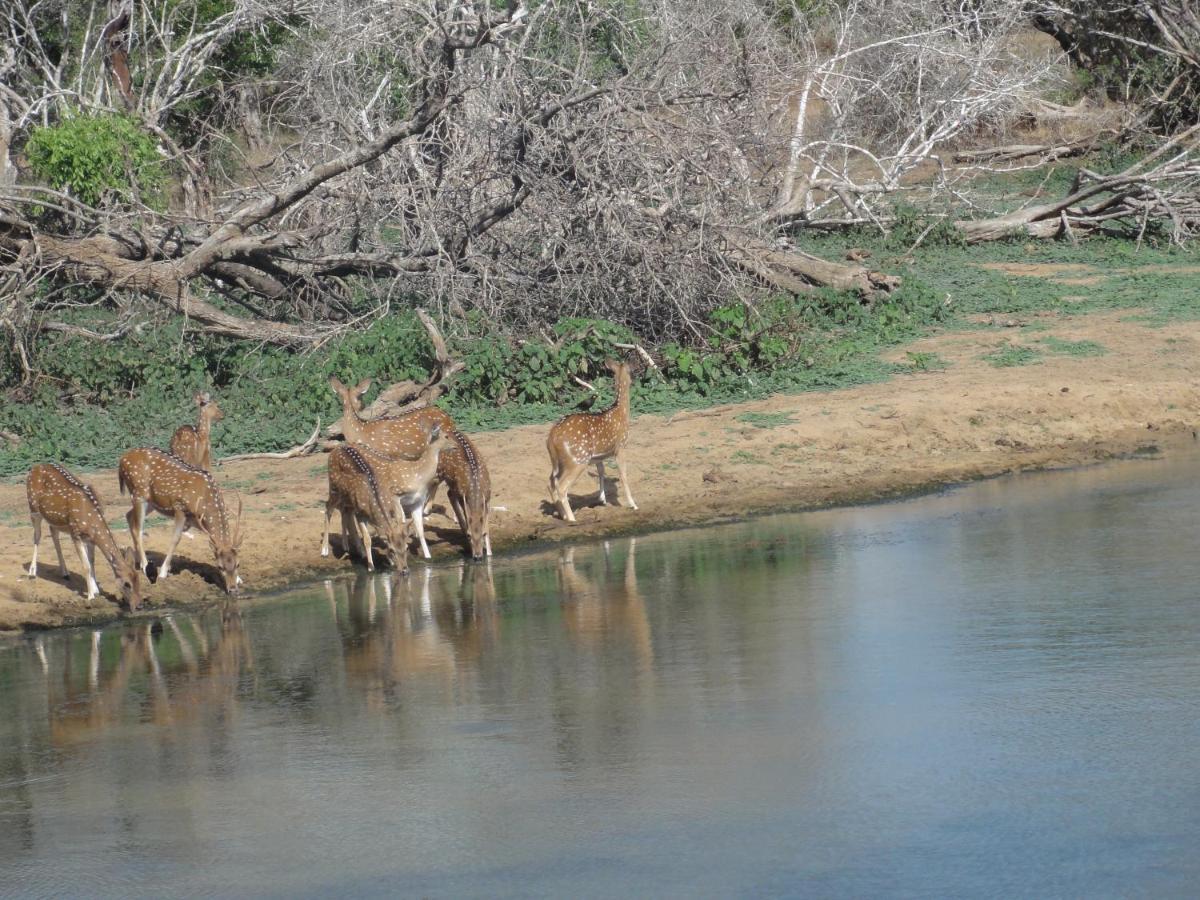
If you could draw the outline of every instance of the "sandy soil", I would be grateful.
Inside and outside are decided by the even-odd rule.
[[[1031,316],[995,323],[1014,327],[942,334],[898,351],[936,353],[951,364],[942,371],[899,376],[887,383],[830,392],[783,396],[739,405],[635,419],[629,445],[630,475],[639,510],[596,506],[596,478],[585,475],[575,486],[578,524],[570,527],[549,513],[544,425],[477,435],[494,484],[493,544],[497,553],[547,542],[726,520],[762,512],[857,502],[1024,469],[1079,465],[1195,440],[1193,428],[1200,415],[1200,322],[1150,328],[1126,321],[1128,312],[1061,320]],[[325,484],[323,456],[284,461],[226,463],[216,474],[223,484],[242,491],[246,519],[242,566],[247,591],[259,592],[351,569],[349,560],[318,556]],[[22,482],[0,484],[0,631],[105,621],[120,614],[111,594],[88,603],[68,544],[69,583],[60,580],[47,537],[38,580],[24,577],[32,541]],[[149,588],[146,609],[211,602],[218,597],[208,543],[200,538],[180,543],[176,575]],[[1109,352],[1089,359],[1047,355],[1040,364],[997,369],[980,358],[1003,342],[1033,345],[1049,334],[1064,340],[1096,340]],[[435,513],[428,531],[434,559],[462,553],[460,537],[451,520]],[[93,475],[120,543],[128,542],[114,471]],[[169,533],[165,518],[151,517],[147,537],[152,563],[161,558]],[[102,590],[114,590],[112,572],[103,564],[98,572]]]

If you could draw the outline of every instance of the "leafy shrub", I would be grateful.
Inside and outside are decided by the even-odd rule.
[[[139,199],[153,208],[162,208],[165,202],[166,170],[154,139],[132,117],[115,114],[88,115],[79,114],[51,126],[32,129],[24,150],[35,175],[49,186],[69,193],[88,205],[98,206],[111,196],[123,201]]]

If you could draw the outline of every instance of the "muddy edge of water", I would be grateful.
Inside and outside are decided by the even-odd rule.
[[[1041,316],[1040,328],[946,332],[900,349],[939,354],[947,368],[852,388],[771,397],[741,404],[634,418],[627,450],[632,488],[640,510],[598,506],[595,476],[580,477],[573,494],[578,524],[569,527],[554,516],[547,496],[546,424],[476,434],[475,440],[490,469],[493,488],[492,538],[497,551],[535,548],[554,543],[731,521],[760,514],[870,502],[1019,471],[1080,466],[1141,453],[1170,453],[1193,442],[1200,418],[1200,321],[1180,321],[1154,327],[1136,323],[1125,311],[1084,316]],[[229,462],[213,473],[224,489],[238,489],[246,510],[241,569],[249,593],[257,594],[353,571],[346,559],[318,556],[326,489],[325,458],[309,457],[287,460]],[[0,632],[106,622],[121,615],[110,594],[86,603],[73,547],[65,548],[71,581],[60,581],[50,541],[42,549],[39,579],[25,578],[32,542],[22,480],[0,482]],[[147,612],[208,605],[220,598],[209,546],[202,537],[180,543],[172,578],[145,591]],[[1049,334],[1063,340],[1096,342],[1106,352],[1086,358],[1042,354],[1039,364],[999,369],[986,362],[998,343],[1036,343]],[[114,471],[87,474],[104,501],[119,544],[129,542],[124,520],[129,501],[119,495]],[[435,513],[426,526],[435,559],[462,555],[461,535],[448,517]],[[170,532],[165,518],[153,515],[146,525],[150,562],[159,561]],[[112,591],[113,575],[104,562],[97,567],[101,590]],[[610,498],[619,495],[616,481],[609,481]],[[447,506],[443,490],[434,508]]]
[[[1152,431],[1137,429],[1066,450],[1021,448],[993,459],[948,465],[932,472],[881,471],[872,478],[849,480],[831,490],[765,491],[760,487],[748,488],[738,505],[683,504],[647,512],[608,508],[609,518],[595,516],[574,528],[556,521],[517,530],[499,529],[493,541],[498,556],[536,552],[561,543],[731,523],[757,516],[831,508],[902,499],[996,477],[1019,473],[1075,468],[1119,460],[1159,459],[1196,449],[1198,431],[1180,422]],[[173,597],[152,597],[137,613],[129,614],[103,595],[89,604],[80,594],[63,596],[61,582],[54,598],[12,597],[7,608],[0,606],[0,641],[18,638],[25,632],[59,628],[100,625],[121,619],[154,618],[167,609],[200,610],[222,602],[222,594],[195,574],[181,573],[188,582]],[[241,595],[245,599],[263,597],[310,584],[320,579],[350,577],[361,567],[344,560],[321,560],[313,544],[312,558],[287,559],[271,576],[256,580],[256,590]],[[434,565],[463,556],[454,544],[443,540],[432,549]],[[56,572],[53,555],[41,554],[42,573]],[[110,574],[102,563],[98,568],[102,589]],[[414,569],[426,563],[412,553],[409,567]],[[67,543],[68,567],[75,563]]]

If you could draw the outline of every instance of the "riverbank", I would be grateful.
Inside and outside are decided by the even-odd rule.
[[[546,424],[474,435],[488,463],[493,483],[493,546],[497,553],[534,544],[716,522],[754,514],[867,501],[1019,470],[1084,465],[1123,455],[1164,451],[1191,440],[1200,409],[1200,322],[1183,321],[1150,328],[1123,312],[1082,316],[1032,314],[1020,320],[980,320],[978,330],[947,332],[916,343],[893,354],[898,361],[913,361],[914,372],[884,383],[828,392],[778,396],[755,402],[635,419],[628,448],[630,478],[639,509],[589,506],[577,510],[578,524],[569,526],[552,515],[547,497]],[[216,474],[222,486],[240,491],[245,509],[241,572],[248,592],[270,591],[309,578],[350,571],[348,560],[318,556],[325,492],[325,458],[321,456],[279,461],[247,461],[225,464]],[[69,544],[64,548],[72,578],[65,585],[58,576],[52,545],[46,537],[38,579],[25,578],[32,542],[22,479],[0,483],[0,632],[103,622],[121,614],[110,596],[84,601],[78,562]],[[208,603],[223,595],[214,587],[209,545],[203,538],[181,541],[172,578],[148,588],[145,609]],[[119,495],[114,471],[87,476],[100,492],[119,542],[128,542],[123,518],[128,504]],[[461,555],[460,534],[446,515],[435,513],[426,529],[435,561]],[[170,531],[164,518],[150,518],[146,544],[153,562],[161,558]],[[575,485],[575,505],[596,503],[596,479],[584,475]],[[112,572],[103,564],[97,569],[102,590],[113,590]],[[409,565],[424,565],[414,553]]]

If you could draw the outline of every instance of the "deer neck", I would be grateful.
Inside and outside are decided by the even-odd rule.
[[[198,437],[204,442],[208,442],[210,434],[212,421],[211,418],[202,411],[198,418],[198,422],[196,429]]]
[[[106,522],[101,519],[100,526],[92,536],[95,548],[102,554],[109,564],[115,576],[119,579],[131,573],[122,570],[127,569],[128,565],[124,559]]]
[[[205,488],[199,495],[198,502],[194,503],[195,510],[193,516],[208,536],[216,542],[223,545],[230,543],[228,519],[224,505],[220,498],[216,488],[205,479],[203,483]]]
[[[363,443],[364,427],[365,421],[360,416],[358,411],[350,400],[344,398],[343,405],[343,417],[342,426],[343,436],[348,443]]]

